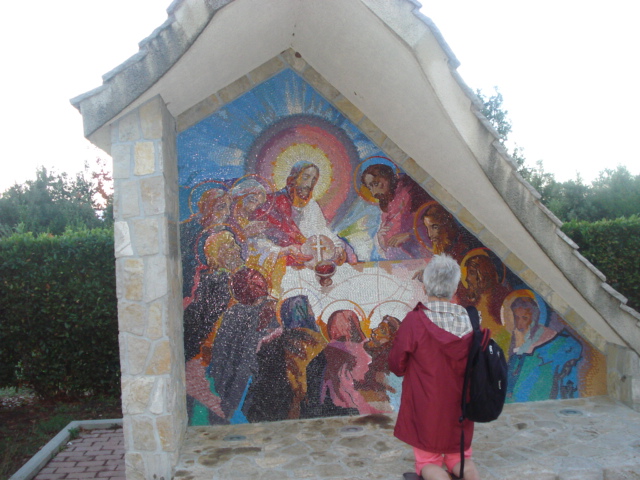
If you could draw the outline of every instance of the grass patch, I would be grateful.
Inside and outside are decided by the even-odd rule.
[[[0,389],[0,480],[7,480],[47,443],[72,421],[117,418],[122,418],[120,399],[116,398],[87,396],[81,400],[47,401],[39,398],[27,389],[6,389]]]

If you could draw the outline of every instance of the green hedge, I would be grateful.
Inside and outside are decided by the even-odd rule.
[[[76,396],[91,394],[116,394],[119,390],[119,366],[117,308],[115,289],[115,268],[112,229],[68,232],[60,236],[23,234],[17,234],[0,240],[0,387],[27,385],[45,397]]]
[[[628,298],[628,306],[640,311],[640,217],[634,216],[612,220],[603,220],[592,223],[581,221],[574,221],[563,224],[562,230],[580,246],[580,253],[598,268],[607,278],[607,283]]]

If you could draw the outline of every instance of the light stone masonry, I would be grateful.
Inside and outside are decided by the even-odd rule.
[[[116,290],[119,299],[124,299],[132,301],[141,301],[143,297],[144,263],[141,259],[127,257],[116,260]]]
[[[303,78],[309,82],[323,97],[329,101],[333,101],[341,95],[339,91],[332,85],[318,72],[313,67],[307,67],[303,73]]]
[[[151,342],[147,339],[125,334],[120,334],[124,336],[124,349],[126,364],[122,366],[123,376],[124,374],[133,375],[139,375],[144,372],[148,362],[149,353],[151,349]],[[123,409],[128,408],[123,405]]]
[[[278,57],[274,57],[274,58],[266,62],[252,71],[247,75],[254,86],[255,85],[259,84],[271,77],[280,71],[284,68],[284,62]]]
[[[401,149],[397,145],[397,144],[387,137],[382,144],[382,148],[385,153],[389,156],[391,160],[398,164],[402,164],[408,157],[406,153]]]
[[[252,87],[250,80],[245,76],[243,76],[226,87],[220,90],[219,96],[223,103],[228,103],[232,101],[243,94],[249,91]]]
[[[178,132],[181,132],[209,116],[219,109],[221,103],[216,94],[212,94],[177,117],[177,128]]]
[[[133,249],[131,244],[131,240],[128,223],[123,221],[114,222],[114,252],[116,258],[133,255]]]
[[[117,285],[125,442],[127,479],[170,479],[186,427],[184,367],[182,344],[182,310],[172,305],[181,306],[181,283],[178,232],[178,214],[177,159],[175,143],[175,122],[160,97],[155,97],[115,123],[112,128],[115,180],[115,232]]]
[[[164,179],[159,176],[155,176],[151,177],[146,177],[140,180],[140,187],[143,211],[146,216],[160,214],[164,212],[165,203],[164,192]]]
[[[358,125],[361,131],[371,139],[376,145],[381,146],[386,138],[386,134],[379,129],[368,117],[364,117]]]
[[[141,256],[150,255],[154,255],[160,253],[159,220],[155,218],[146,218],[144,219],[135,219],[131,221],[133,228],[135,244],[135,250],[137,254]]]
[[[140,122],[143,138],[148,139],[161,139],[163,131],[162,120],[162,113],[160,103],[151,101],[141,106],[139,110]]]
[[[289,65],[292,68],[298,72],[302,72],[308,67],[307,63],[299,53],[292,50],[292,49],[288,49],[282,53],[282,56]]]
[[[511,253],[509,249],[491,232],[485,228],[479,234],[478,238],[485,246],[493,251],[500,259],[504,259]]]
[[[640,412],[640,357],[631,349],[617,345],[611,344],[607,344],[607,375],[609,394],[611,397],[628,405],[635,410]]]
[[[158,378],[155,380],[155,384],[152,396],[148,403],[149,407],[149,410],[152,414],[159,415],[167,411],[169,411],[167,407],[166,394],[167,391],[166,386],[167,379],[163,378]]]
[[[339,97],[334,100],[334,105],[349,119],[354,123],[357,124],[363,119],[364,115],[351,101],[344,96],[340,95]]]
[[[121,143],[134,141],[140,139],[140,132],[139,121],[138,117],[137,112],[132,112],[119,120],[118,125],[118,139]]]
[[[157,340],[153,347],[153,352],[150,360],[147,364],[145,375],[165,375],[170,373],[170,367],[172,359],[171,351],[168,338],[163,340]]]
[[[155,170],[155,148],[153,142],[139,142],[135,144],[134,151],[134,174],[139,176],[152,174]]]
[[[551,290],[547,288],[546,283],[534,272],[531,269],[527,268],[519,274],[520,278],[533,290],[539,294],[544,297],[545,293],[550,294]]]
[[[148,308],[148,312],[147,329],[146,334],[148,338],[152,340],[156,340],[165,334],[163,326],[163,305],[161,301],[157,301],[150,304]]]
[[[122,391],[123,413],[126,415],[143,414],[149,404],[154,386],[154,379],[150,377],[130,377],[122,381]]]
[[[115,144],[111,150],[111,155],[113,162],[113,179],[116,180],[129,178],[130,174],[131,160],[131,144]]]
[[[443,187],[428,175],[427,178],[419,183],[424,187],[426,183],[430,186],[429,193],[450,212],[455,212],[461,208],[461,204]],[[415,168],[413,159],[409,159],[403,164],[403,168],[408,164],[410,169]]]
[[[466,208],[462,207],[456,213],[456,218],[469,230],[477,236],[484,228],[484,225],[477,220]]]
[[[555,291],[551,291],[546,299],[548,303],[553,307],[560,316],[564,317],[570,308],[567,302]]]
[[[582,331],[586,322],[583,317],[578,314],[574,309],[570,309],[564,316],[564,320],[568,322],[576,331]]]
[[[509,253],[503,260],[506,266],[511,269],[514,273],[518,274],[524,270],[526,266],[515,254]]]
[[[119,328],[122,333],[130,333],[134,335],[141,336],[145,334],[146,319],[145,316],[145,307],[141,304],[122,301],[118,303],[118,310]]]

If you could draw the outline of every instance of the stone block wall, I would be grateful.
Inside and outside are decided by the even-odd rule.
[[[607,367],[608,389],[609,395],[613,398],[622,402],[637,411],[640,411],[640,356],[635,352],[628,348],[613,344],[609,344],[607,348]]]
[[[122,393],[126,454],[127,479],[169,479],[179,454],[179,450],[186,427],[185,389],[182,332],[181,270],[178,239],[177,158],[175,148],[175,122],[160,97],[155,97],[112,125],[111,134],[114,169],[114,196],[115,242],[120,351],[122,374]]]

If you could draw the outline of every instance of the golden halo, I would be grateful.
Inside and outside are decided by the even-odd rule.
[[[407,303],[399,300],[386,300],[374,306],[367,317],[368,322],[369,326],[371,325],[371,321],[373,317],[374,311],[385,304],[396,303],[406,306],[408,310],[405,313],[405,315],[414,308]],[[399,318],[400,323],[403,320]],[[383,314],[382,317],[384,316]]]
[[[349,303],[355,306],[354,310],[360,319],[360,326],[367,339],[370,335],[369,323],[363,310],[360,305],[350,300],[346,299],[341,299],[339,300],[335,300],[326,305],[318,317],[317,322],[319,324],[322,333],[326,340],[329,341],[329,337],[327,329],[327,324],[322,318],[325,313],[330,306],[336,303],[340,302],[344,302]],[[336,309],[330,312],[332,313],[338,309]]]
[[[197,184],[191,188],[189,194],[188,198],[188,202],[189,208],[191,215],[195,215],[197,212],[194,211],[193,197],[195,191],[199,197],[205,192],[206,191],[212,188],[218,188],[228,193],[229,189],[224,183],[214,180],[207,180]],[[209,188],[204,189],[200,189],[203,185],[210,184],[208,183],[219,185],[217,186],[212,186]],[[199,199],[198,197],[196,204]]]
[[[503,302],[500,309],[500,315],[502,323],[508,331],[513,332],[515,328],[515,324],[511,310],[511,305],[516,298],[524,297],[533,299],[538,304],[538,308],[542,311],[534,292],[528,289],[518,289],[520,290],[515,290],[508,295]]]
[[[460,264],[461,272],[461,282],[464,287],[468,289],[468,284],[466,280],[467,274],[467,270],[466,263],[470,258],[480,256],[484,256],[490,258],[487,247],[480,247],[471,250],[465,255]]]
[[[300,161],[306,161],[312,163],[318,167],[319,171],[319,177],[313,191],[312,196],[316,201],[323,196],[328,190],[331,185],[333,178],[332,174],[333,170],[331,162],[325,152],[318,146],[306,143],[294,143],[287,147],[276,157],[272,175],[275,186],[278,190],[285,188],[287,179],[293,166]]]
[[[201,256],[204,256],[204,243],[202,246],[203,251],[201,252],[200,242],[207,240],[208,236],[225,231],[229,231],[234,237],[237,244],[237,241],[239,233],[236,227],[230,224],[224,223],[220,223],[212,225],[198,234],[194,243],[194,251],[196,262],[198,266],[207,266],[207,261],[203,262]]]
[[[373,204],[377,204],[378,200],[372,196],[368,188],[367,188],[362,184],[360,179],[362,172],[367,167],[374,164],[373,159],[381,159],[376,162],[392,167],[396,175],[400,174],[400,170],[394,162],[387,157],[374,155],[367,158],[358,164],[358,166],[354,169],[353,178],[353,187],[357,194],[367,202]]]
[[[248,174],[241,177],[234,181],[234,182],[229,189],[230,192],[233,188],[250,179],[255,179],[259,183],[264,186],[267,194],[275,192],[275,186],[272,182],[265,178],[257,174]]]
[[[461,269],[461,282],[465,288],[468,288],[468,284],[466,280],[467,276],[467,269],[466,264],[472,257],[483,256],[488,257],[495,267],[498,283],[504,282],[506,275],[506,267],[492,251],[486,247],[479,247],[468,251],[460,263]],[[500,264],[501,265],[496,264],[496,259]]]

